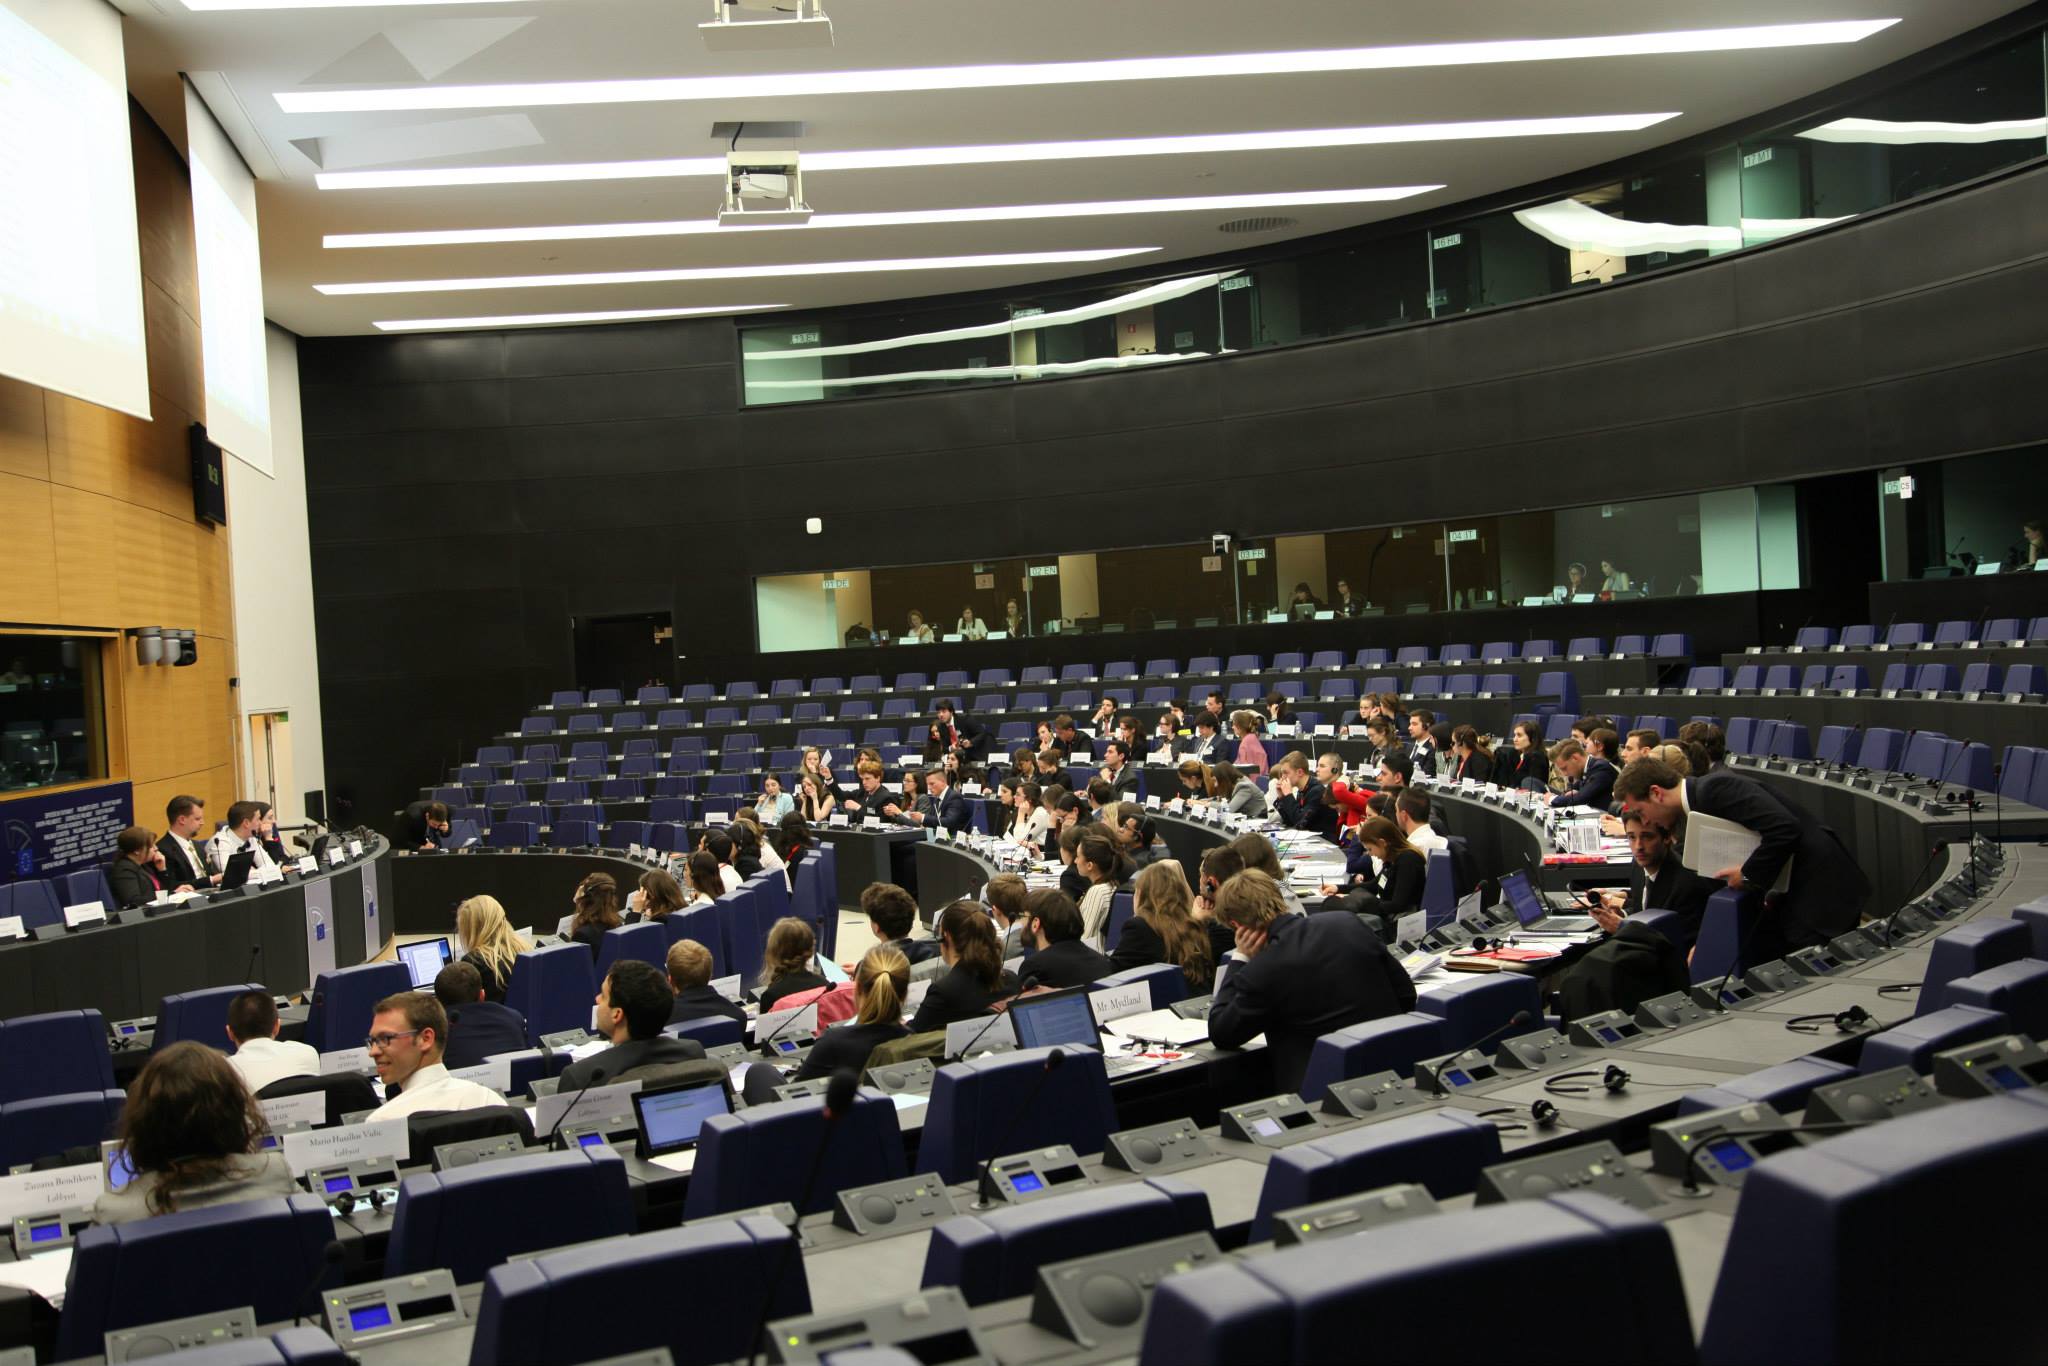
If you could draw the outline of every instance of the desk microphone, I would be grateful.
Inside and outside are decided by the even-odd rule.
[[[1004,1018],[1008,1007],[1012,1004],[1027,990],[1038,983],[1038,978],[1033,974],[1022,972],[1017,989],[991,1010],[991,1018],[962,1048],[959,1056],[964,1060],[970,1053],[972,1048],[996,1023]]]
[[[543,1149],[550,1149],[570,1114],[588,1091],[602,1083],[606,1075],[602,1068],[594,1066],[591,1070],[591,1076],[576,1092],[569,1103],[562,1111],[546,1135],[541,1138],[540,1145]]]
[[[977,1185],[976,1210],[986,1210],[994,1206],[991,1172],[994,1160],[1003,1153],[1048,1078],[1065,1062],[1066,1056],[1060,1047],[1054,1046],[1047,1053],[1040,1071],[1026,1092],[1023,1101],[1003,1130],[1000,1142],[992,1147],[982,1166]]]
[[[763,1302],[760,1316],[748,1341],[750,1346],[746,1356],[749,1361],[764,1361],[767,1354],[767,1326],[773,1310],[773,1292],[787,1277],[791,1257],[796,1251],[801,1239],[800,1220],[810,1209],[824,1160],[839,1122],[851,1111],[858,1089],[858,1077],[852,1069],[842,1068],[831,1073],[824,1096],[822,1132],[796,1210],[798,1222],[790,1227],[790,1240],[781,1250],[775,1275],[762,1285]]]
[[[244,976],[246,982],[255,984],[253,975],[257,960],[261,953],[262,949],[260,944],[252,946],[249,961]]]
[[[1713,1140],[1720,1139],[1782,1135],[1788,1132],[1785,1128],[1726,1128],[1710,1126],[1697,1133],[1687,1151],[1681,1188],[1675,1193],[1686,1198],[1705,1198],[1708,1193],[1700,1188],[1698,1178],[1698,1159],[1700,1154],[1707,1151]],[[1864,1128],[1881,1120],[1856,1122],[1836,1122],[1816,1124],[1803,1124],[1797,1129],[1789,1132],[1796,1134],[1849,1131]]]
[[[1505,1023],[1466,1049],[1456,1050],[1438,1063],[1431,1073],[1432,1091],[1442,1095],[1442,1077],[1451,1062],[1463,1053],[1483,1048],[1503,1036],[1510,1030],[1530,1022],[1534,1018],[1528,1009],[1518,1011]]]
[[[302,1321],[307,1300],[313,1297],[330,1270],[341,1265],[345,1258],[345,1249],[339,1240],[329,1240],[321,1250],[320,1264],[299,1295],[295,1297],[293,1327],[298,1326]]]

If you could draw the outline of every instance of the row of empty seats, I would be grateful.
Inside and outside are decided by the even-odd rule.
[[[2048,644],[2048,615],[2029,619],[2007,617],[1987,619],[1981,623],[1964,620],[1941,621],[1930,628],[1924,623],[1894,622],[1881,626],[1865,623],[1840,628],[1808,626],[1797,631],[1793,645],[1799,649],[1869,650],[1874,648],[1963,647],[1974,643],[1988,648]]]
[[[1886,665],[1876,689],[1882,695],[1913,693],[1930,697],[1980,694],[2038,695],[2048,691],[2048,667],[2031,663],[2002,664],[1980,659],[1959,669],[1949,663],[1899,661]],[[1751,694],[1810,690],[1851,695],[1872,691],[1869,672],[1863,665],[1815,663],[1804,666],[1745,664],[1732,668],[1699,664],[1688,669],[1682,687],[1697,693]]]

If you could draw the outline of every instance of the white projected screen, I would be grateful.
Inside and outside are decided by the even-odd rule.
[[[144,418],[150,415],[136,216],[120,16],[109,6],[77,0],[0,0],[0,373]]]
[[[258,242],[255,181],[195,90],[185,90],[189,154],[195,222],[206,406],[204,421],[210,440],[265,474],[273,473],[267,371],[267,353]]]

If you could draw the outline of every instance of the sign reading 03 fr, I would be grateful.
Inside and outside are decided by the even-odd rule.
[[[0,862],[0,882],[44,878],[101,867],[112,861],[117,835],[132,823],[132,786],[125,781],[43,794],[23,795],[0,804],[0,850],[4,850],[4,862]]]

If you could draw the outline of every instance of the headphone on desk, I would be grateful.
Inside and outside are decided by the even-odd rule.
[[[1569,1086],[1559,1084],[1577,1078],[1598,1078],[1598,1087],[1609,1093],[1619,1093],[1625,1090],[1631,1081],[1631,1074],[1619,1066],[1609,1063],[1603,1070],[1585,1069],[1561,1073],[1545,1082],[1544,1089],[1552,1094],[1571,1095],[1590,1095],[1597,1087],[1590,1081],[1583,1085]]]
[[[1530,1124],[1524,1124],[1518,1119],[1512,1122],[1495,1121],[1495,1127],[1503,1132],[1524,1131],[1533,1125],[1536,1130],[1547,1131],[1556,1128],[1560,1122],[1560,1113],[1555,1105],[1547,1099],[1537,1098],[1529,1107]],[[1512,1105],[1477,1112],[1477,1118],[1491,1118],[1496,1116],[1519,1115],[1519,1111]]]
[[[1837,1031],[1843,1033],[1854,1033],[1866,1028],[1888,1029],[1893,1026],[1877,1020],[1861,1004],[1853,1004],[1839,1012],[1796,1016],[1786,1022],[1786,1027],[1789,1031],[1813,1034],[1820,1032],[1822,1022],[1832,1021]]]

